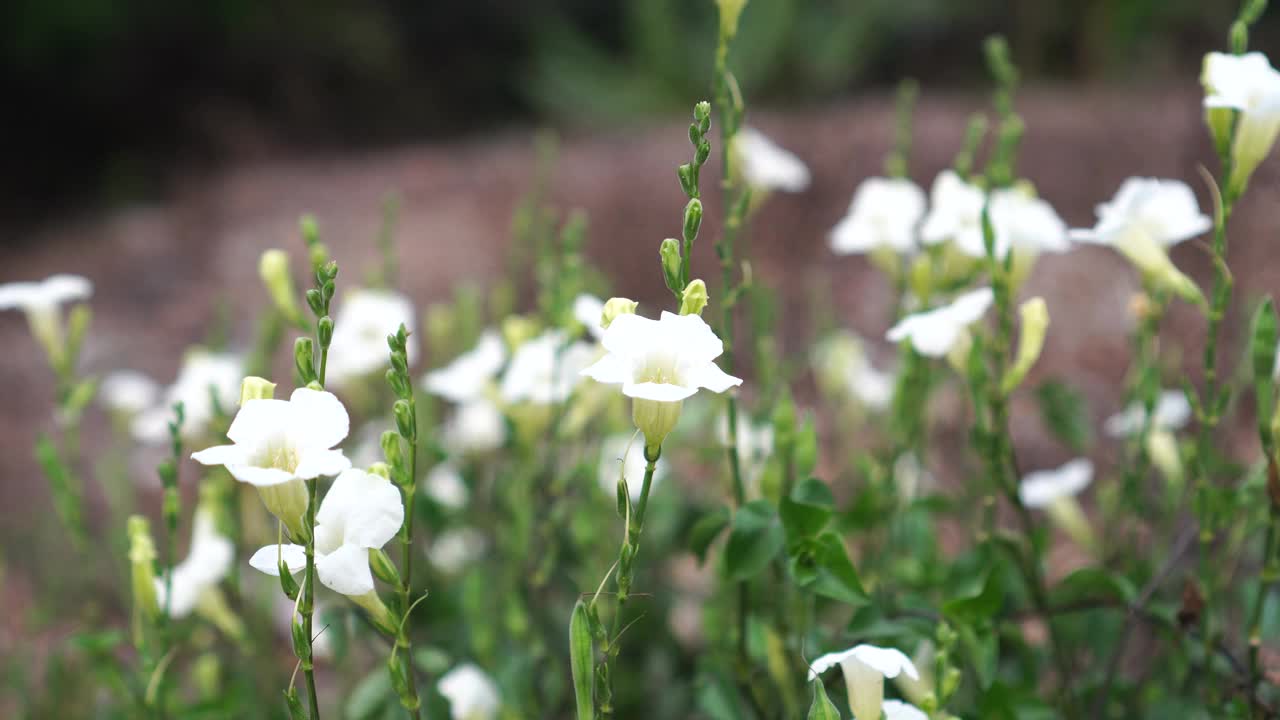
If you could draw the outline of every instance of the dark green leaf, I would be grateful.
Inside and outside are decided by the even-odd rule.
[[[570,627],[570,647],[571,667],[576,699],[577,720],[591,720],[594,716],[594,659],[592,637],[586,607],[583,601],[579,598],[572,613]]]
[[[792,566],[798,583],[813,593],[853,605],[860,605],[867,601],[867,596],[859,580],[857,573],[849,559],[843,543],[837,534],[829,532],[821,535],[810,546],[811,557],[810,566],[805,570],[797,571],[796,562]]]
[[[825,527],[831,516],[834,501],[829,488],[822,480],[810,477],[798,484],[792,491],[790,496],[782,499],[779,509],[781,518],[789,539],[795,540],[815,536]]]
[[[1137,592],[1132,582],[1127,578],[1100,568],[1083,568],[1072,573],[1062,580],[1050,592],[1051,601],[1056,605],[1064,605],[1092,599],[1115,601],[1126,605],[1135,599]]]
[[[734,514],[729,538],[725,550],[725,569],[729,579],[737,581],[747,580],[762,571],[785,546],[785,535],[781,522],[773,505],[764,500],[756,500],[743,506]]]
[[[705,562],[705,557],[710,545],[728,525],[730,521],[730,512],[726,506],[719,506],[701,517],[693,526],[689,533],[688,545],[691,551],[698,557],[699,563]]]
[[[977,593],[951,599],[942,606],[944,614],[958,621],[970,623],[990,618],[998,612],[1003,600],[1003,590],[1001,580],[1001,574],[997,568],[991,568],[988,572]]]
[[[1083,452],[1092,442],[1092,428],[1087,402],[1083,395],[1060,380],[1048,380],[1037,388],[1036,395],[1043,424],[1047,427],[1054,436],[1076,452]]]

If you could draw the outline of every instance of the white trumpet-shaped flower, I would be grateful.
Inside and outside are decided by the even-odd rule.
[[[917,227],[925,213],[926,203],[924,191],[909,179],[873,177],[864,181],[856,191],[846,216],[840,220],[830,233],[829,240],[832,251],[841,255],[867,253],[883,248],[900,253],[909,253],[917,248]]]
[[[1095,549],[1095,541],[1089,521],[1076,498],[1092,481],[1094,470],[1092,462],[1085,458],[1078,458],[1052,470],[1036,471],[1025,476],[1018,489],[1020,499],[1026,507],[1045,510],[1053,521],[1059,525],[1070,537],[1084,548]]]
[[[1212,128],[1214,111],[1237,111],[1234,145],[1230,148],[1233,164],[1228,190],[1232,193],[1240,193],[1257,166],[1270,152],[1280,131],[1280,73],[1273,68],[1265,55],[1257,52],[1236,55],[1213,52],[1205,56],[1201,78],[1206,94],[1203,105],[1209,111]],[[1223,128],[1214,128],[1215,134],[1227,131]],[[1229,128],[1229,116],[1223,124]]]
[[[968,327],[979,320],[993,303],[993,291],[989,288],[981,288],[966,293],[958,297],[950,304],[931,310],[907,316],[894,325],[886,334],[886,338],[893,342],[909,341],[916,352],[929,357],[943,357],[968,337]]]
[[[441,677],[437,684],[437,690],[449,703],[452,720],[492,720],[497,717],[501,707],[501,699],[497,685],[484,671],[474,664],[466,663],[452,669]]]
[[[919,673],[909,657],[897,649],[861,644],[844,651],[824,655],[811,662],[808,680],[812,682],[816,677],[832,667],[839,665],[845,678],[850,707],[855,720],[877,720],[880,716],[883,703],[884,680],[896,678],[901,672],[914,679],[919,679]]]
[[[732,150],[743,178],[750,187],[757,191],[780,190],[786,192],[801,192],[810,185],[810,173],[808,167],[794,154],[782,148],[757,130],[747,127],[739,130],[732,140]]]
[[[516,350],[501,381],[500,394],[505,403],[528,403],[543,405],[565,402],[581,380],[582,372],[596,357],[597,349],[586,342],[569,342],[563,330],[551,330],[521,344]]]
[[[64,344],[61,307],[65,304],[88,299],[92,293],[92,283],[86,278],[78,275],[56,274],[41,281],[0,284],[0,310],[20,310],[25,313],[32,334],[52,361],[57,362],[62,354]]]
[[[326,372],[326,383],[339,388],[352,380],[385,370],[388,362],[387,336],[396,333],[402,323],[411,334],[414,329],[414,312],[412,302],[402,294],[384,290],[358,289],[347,293],[342,297],[334,323],[334,332],[327,359]],[[409,365],[416,361],[417,343],[411,342],[407,345]]]
[[[886,410],[891,400],[894,389],[895,377],[893,373],[879,370],[874,366],[864,350],[862,340],[852,333],[845,331],[839,331],[824,339],[815,346],[812,356],[812,361],[820,382],[826,391],[850,395],[866,408],[875,411]]]
[[[483,555],[488,545],[487,537],[479,530],[469,527],[447,529],[438,535],[429,546],[426,554],[434,567],[446,574],[456,574],[471,565]]]
[[[760,481],[774,450],[774,429],[772,423],[766,422],[755,424],[744,414],[740,414],[737,419],[737,453],[742,475],[754,495],[760,491]],[[731,440],[727,414],[721,414],[716,425],[717,438],[722,445],[727,448]]]
[[[442,368],[427,373],[424,378],[424,385],[427,391],[456,403],[462,403],[480,396],[495,378],[506,361],[506,350],[502,338],[496,331],[487,330],[481,336],[475,348],[457,357],[454,361]]]
[[[606,438],[601,445],[601,455],[598,478],[601,488],[611,496],[615,493],[620,476],[626,478],[629,494],[633,501],[638,501],[642,489],[643,479],[647,465],[643,451],[644,442],[633,439],[633,434],[618,434]],[[651,490],[666,472],[666,460],[659,459],[655,466],[655,472],[651,481]]]
[[[174,417],[173,406],[182,402],[184,409],[183,436],[189,438],[199,437],[214,418],[216,409],[230,410],[238,400],[243,372],[241,358],[231,354],[195,350],[187,353],[174,383],[164,390],[160,404],[138,414],[130,427],[135,438],[146,443],[164,442],[168,437],[168,424]]]
[[[192,528],[192,538],[187,557],[172,568],[172,595],[166,595],[169,584],[163,573],[155,580],[158,606],[163,609],[167,607],[171,617],[180,618],[190,615],[206,597],[229,574],[234,558],[234,546],[231,540],[217,531],[212,514],[198,509],[194,516]]]
[[[1096,209],[1098,221],[1092,229],[1072,229],[1071,238],[1080,242],[1109,246],[1121,253],[1149,280],[1193,302],[1201,298],[1199,288],[1174,266],[1166,248],[1204,233],[1212,227],[1213,219],[1202,213],[1190,187],[1180,181],[1149,178],[1129,178],[1123,182],[1111,201],[1098,205]]]
[[[121,370],[109,373],[102,381],[99,387],[99,396],[106,407],[114,411],[128,415],[134,415],[154,406],[160,391],[158,384],[145,374],[130,370]]]
[[[1033,253],[1044,252],[1062,252],[1068,249],[1067,226],[1048,203],[1022,188],[1007,188],[991,192],[989,199],[982,188],[967,182],[952,170],[945,170],[937,176],[931,190],[931,208],[921,227],[921,239],[924,244],[931,245],[949,240],[964,254],[977,258],[986,257],[985,240],[982,225],[982,213],[985,206],[988,210],[995,243],[994,249],[996,257],[1002,259],[1014,248]]]
[[[883,709],[885,720],[929,720],[929,716],[923,711],[911,704],[898,700],[885,700],[883,704]]]
[[[605,302],[599,298],[585,293],[577,296],[574,301],[573,308],[574,317],[587,331],[597,341],[601,339],[605,331],[602,322]]]
[[[442,435],[443,444],[452,453],[471,455],[487,453],[502,447],[507,436],[507,425],[502,413],[495,404],[485,397],[478,397],[464,403],[456,409],[443,428]]]
[[[324,585],[362,605],[379,619],[384,618],[387,611],[376,595],[368,554],[370,550],[380,549],[396,535],[404,521],[404,509],[399,491],[389,480],[379,475],[352,468],[344,471],[337,477],[317,510],[315,530],[316,576]],[[278,575],[281,561],[293,574],[305,569],[305,549],[298,545],[271,545],[259,549],[249,561],[253,567],[269,575]]]
[[[289,400],[263,399],[248,400],[240,409],[226,434],[233,444],[211,447],[193,454],[192,458],[205,465],[224,465],[236,479],[257,487],[267,508],[283,522],[297,538],[302,533],[302,515],[307,511],[307,491],[302,481],[322,476],[337,475],[352,466],[341,450],[333,448],[349,434],[349,417],[343,404],[331,393],[303,388],[294,390]]]
[[[680,316],[664,311],[658,321],[632,314],[624,314],[614,319],[601,341],[607,354],[582,372],[598,382],[621,385],[623,394],[633,399],[633,420],[645,436],[647,446],[657,447],[678,421],[682,401],[704,388],[719,393],[741,384],[742,380],[724,373],[713,361],[723,352],[723,343],[699,315]]]
[[[1191,418],[1192,408],[1184,392],[1180,390],[1167,390],[1160,393],[1154,408],[1151,422],[1153,429],[1170,431],[1182,428]],[[1141,402],[1134,402],[1121,412],[1107,418],[1104,422],[1103,429],[1110,437],[1125,437],[1141,432],[1146,420],[1146,412]]]

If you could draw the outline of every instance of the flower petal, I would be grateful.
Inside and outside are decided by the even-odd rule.
[[[316,568],[319,579],[324,585],[341,594],[351,596],[363,595],[373,590],[374,586],[368,558],[368,549],[349,544],[345,544],[332,553],[316,558]]]
[[[289,401],[296,427],[289,428],[290,436],[302,441],[298,443],[300,447],[332,448],[348,436],[350,423],[349,416],[341,401],[332,393],[304,388],[297,388],[292,394]]]
[[[352,464],[340,448],[331,450],[307,450],[302,453],[292,476],[303,479],[309,479],[324,476],[331,476],[336,475],[350,468]]]
[[[192,454],[190,458],[204,465],[226,465],[247,464],[248,458],[244,446],[232,445],[222,445],[210,447]]]
[[[743,380],[727,374],[714,363],[708,363],[699,367],[691,369],[686,375],[685,380],[688,384],[707,389],[717,393],[722,393],[733,387],[742,385]]]
[[[631,376],[631,368],[620,356],[612,353],[602,357],[593,364],[582,370],[581,374],[591,378],[599,382],[609,384],[620,384],[628,381]]]
[[[696,394],[697,388],[663,383],[628,383],[624,384],[622,390],[623,394],[629,397],[660,402],[678,402]]]
[[[251,556],[249,563],[252,567],[267,575],[279,577],[279,564],[282,559],[290,573],[297,574],[306,569],[305,547],[295,544],[265,545]]]

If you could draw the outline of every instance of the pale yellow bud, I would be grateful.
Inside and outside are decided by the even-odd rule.
[[[537,336],[540,331],[540,325],[538,321],[530,316],[516,315],[510,315],[503,320],[501,328],[503,338],[509,348],[513,351],[529,340]]]
[[[622,297],[612,297],[605,304],[602,312],[601,323],[601,327],[607,329],[615,318],[621,315],[628,314],[635,314],[636,310],[638,306],[638,302]]]
[[[240,401],[239,403],[242,407],[248,400],[263,399],[273,399],[276,384],[269,381],[263,378],[254,376],[248,376],[242,380],[241,387]]]
[[[679,315],[700,315],[708,303],[709,297],[705,282],[700,279],[694,279],[683,290]]]
[[[296,299],[297,295],[291,272],[287,253],[279,249],[269,249],[260,256],[259,273],[262,281],[276,307],[287,320],[296,324],[301,321],[301,313]]]
[[[1022,381],[1030,369],[1038,359],[1042,351],[1050,318],[1043,298],[1037,297],[1023,303],[1020,307],[1021,324],[1018,349],[1014,365],[1009,369],[1002,383],[1002,390],[1007,394],[1016,388]]]

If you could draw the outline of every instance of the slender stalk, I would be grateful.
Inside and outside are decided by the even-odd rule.
[[[1253,690],[1261,678],[1260,648],[1261,644],[1261,625],[1263,612],[1270,590],[1280,582],[1280,517],[1280,505],[1273,499],[1270,505],[1269,518],[1263,542],[1262,565],[1248,626],[1249,670],[1250,696],[1253,697]]]
[[[303,650],[305,657],[300,658],[308,693],[311,720],[319,720],[320,716],[313,665],[313,646],[314,582],[316,573],[315,560],[315,522],[317,499],[317,481],[313,478],[305,481],[308,495],[308,505],[306,515],[306,526],[308,530],[305,545],[306,569],[302,592],[303,598],[299,610],[302,616],[306,646]]]
[[[417,479],[417,463],[418,455],[416,402],[409,400],[413,421],[413,436],[407,439],[409,446],[409,477],[407,482],[401,486],[402,499],[405,511],[405,520],[400,532],[400,539],[403,569],[401,573],[401,583],[398,589],[400,610],[405,616],[399,627],[395,652],[405,651],[405,662],[409,663],[406,678],[408,682],[408,696],[402,700],[402,705],[411,719],[418,716],[418,693],[416,685],[416,674],[412,669],[412,646],[407,630],[412,580],[413,556],[413,535],[414,507]]]

